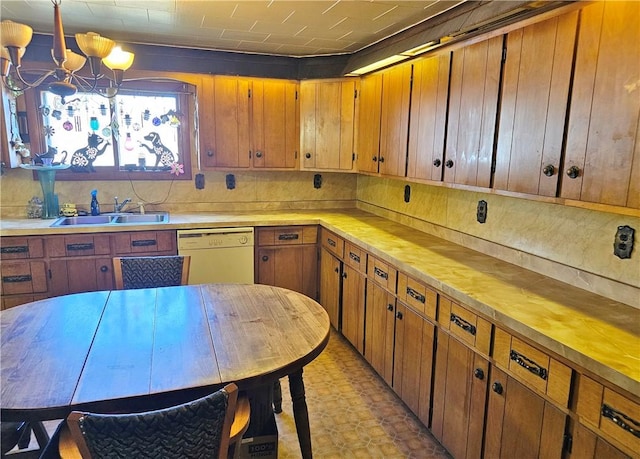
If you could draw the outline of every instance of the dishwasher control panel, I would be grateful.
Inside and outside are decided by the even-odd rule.
[[[254,246],[254,232],[252,227],[242,227],[240,228],[216,228],[210,229],[178,230],[178,250],[193,250],[213,248]]]

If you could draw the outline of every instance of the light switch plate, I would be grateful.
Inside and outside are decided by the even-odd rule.
[[[631,253],[633,249],[634,241],[634,236],[635,230],[627,225],[619,226],[616,233],[614,241],[614,255],[615,255],[622,259],[631,258]]]
[[[488,205],[486,201],[484,200],[480,200],[479,202],[478,200],[477,211],[477,221],[482,224],[486,222],[487,215],[488,209]]]

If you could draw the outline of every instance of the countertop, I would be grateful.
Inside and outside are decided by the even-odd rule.
[[[51,220],[5,219],[1,221],[0,236],[15,236],[143,230],[210,228],[216,227],[320,224],[347,240],[355,243],[381,259],[390,262],[400,270],[424,282],[453,299],[490,318],[498,325],[512,330],[636,396],[640,396],[640,310],[555,280],[383,218],[355,209],[334,211],[281,211],[234,213],[171,214],[169,224],[98,226],[50,227]]]

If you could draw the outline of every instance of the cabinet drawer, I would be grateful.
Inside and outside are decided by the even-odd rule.
[[[490,351],[492,324],[484,318],[480,317],[475,313],[460,305],[441,295],[439,299],[438,321],[442,328],[450,331],[450,333],[481,353],[488,356]]]
[[[585,376],[580,375],[577,391],[577,410],[580,420],[598,428],[609,437],[616,440],[633,451],[640,451],[640,439],[632,431],[638,432],[640,428],[640,404],[597,382]]]
[[[398,273],[398,289],[397,294],[398,298],[420,313],[435,321],[436,317],[437,297],[437,293],[423,283],[412,278],[403,273]]]
[[[289,227],[267,227],[258,229],[258,246],[286,245],[317,244],[317,226],[291,226]]]
[[[44,257],[43,242],[43,238],[21,237],[5,237],[0,240],[0,257],[2,260],[17,259],[40,258]]]
[[[396,292],[397,271],[386,263],[370,255],[369,254],[367,262],[367,274],[368,278],[373,280],[388,291],[394,293]]]
[[[496,328],[494,339],[494,360],[497,365],[505,369],[532,388],[547,395],[563,407],[567,407],[571,386],[572,369],[554,359],[545,352],[525,343],[519,339],[500,329]]]
[[[113,240],[116,254],[126,254],[164,252],[177,253],[176,244],[176,240],[177,234],[173,231],[140,231],[142,232],[121,233],[115,234],[111,236]]]
[[[89,235],[54,236],[47,238],[47,252],[50,257],[70,257],[94,255],[106,255],[110,254],[110,243],[108,235]]]
[[[46,267],[44,261],[31,261],[29,262],[3,262],[0,268],[1,278],[2,295],[21,294],[47,292]]]
[[[344,259],[345,263],[362,273],[366,273],[366,252],[362,249],[351,243],[346,242],[344,250],[345,254]]]
[[[332,253],[337,257],[341,259],[344,257],[345,243],[343,239],[337,236],[333,233],[323,228],[321,230],[321,242],[322,246]]]
[[[13,307],[31,302],[36,301],[47,298],[47,294],[23,294],[21,295],[16,295],[6,296],[2,297],[2,302],[1,309],[3,310],[8,309]]]

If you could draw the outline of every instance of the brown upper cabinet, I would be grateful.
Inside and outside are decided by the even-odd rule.
[[[415,60],[413,66],[413,80],[411,96],[411,107],[408,150],[407,178],[434,180],[439,181],[443,179],[443,169],[444,146],[451,52],[443,52],[428,57]]]
[[[248,168],[250,164],[249,152],[250,148],[249,127],[250,123],[249,106],[249,80],[231,77],[213,76],[204,76],[202,82],[199,109],[199,125],[201,156],[201,165],[205,168]]]
[[[375,73],[366,76],[361,79],[360,86],[359,116],[357,122],[357,148],[356,152],[358,172],[378,173],[378,159],[380,143],[380,126],[382,95],[382,73]]]
[[[476,186],[489,187],[491,179],[491,168],[498,102],[501,64],[503,52],[503,36],[498,36],[452,51],[447,137],[444,166],[444,182]]]
[[[640,26],[640,3],[633,1],[597,2],[581,9],[580,27],[576,51],[575,71],[567,130],[566,150],[559,197],[612,205],[640,208],[640,143],[638,139],[640,115]]]
[[[354,167],[354,126],[356,110],[356,97],[359,84],[358,79],[351,78],[338,80],[317,80],[301,81],[300,86],[300,107],[301,169],[324,170],[352,171]]]
[[[504,68],[494,183],[495,189],[549,196],[556,196],[561,158],[567,103],[571,76],[573,55],[579,13],[574,11],[508,33],[506,39],[506,57]]]
[[[204,76],[202,80],[199,123],[200,139],[201,163],[204,168],[232,168],[295,169],[298,163],[298,118],[297,83],[285,80],[250,79],[218,76]]]
[[[398,65],[364,78],[361,83],[360,118],[358,126],[358,165],[359,171],[377,173],[384,175],[404,177],[406,172],[406,166],[412,65],[408,63]]]

